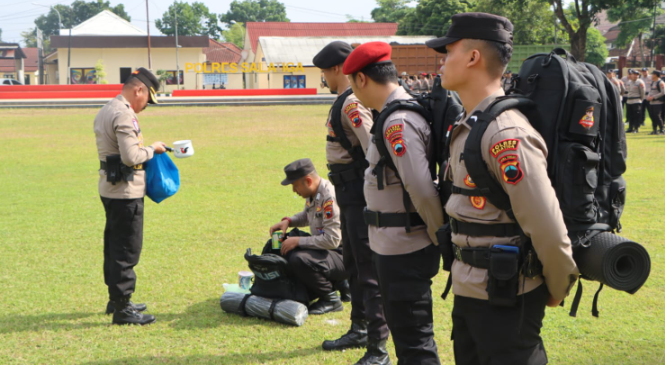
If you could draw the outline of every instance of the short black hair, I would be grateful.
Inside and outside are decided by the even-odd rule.
[[[382,63],[370,65],[366,67],[359,71],[364,74],[373,81],[379,84],[384,85],[391,83],[398,84],[398,73],[395,65],[391,62],[385,62],[387,63]],[[353,79],[355,80],[358,72],[352,74]]]
[[[133,87],[137,85],[144,85],[144,84],[141,80],[136,77],[130,77],[125,81],[123,89],[125,87]]]
[[[468,39],[473,42],[468,46],[472,47],[476,46],[487,52],[486,56],[488,60],[488,71],[498,74],[503,74],[512,57],[513,48],[511,44],[493,41],[476,39]]]

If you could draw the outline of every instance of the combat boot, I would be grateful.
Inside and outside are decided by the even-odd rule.
[[[336,291],[334,291],[319,298],[317,302],[313,304],[309,307],[309,315],[321,315],[330,312],[337,312],[343,310],[343,305]]]
[[[147,310],[147,305],[142,303],[140,303],[136,304],[130,301],[127,303],[132,306],[139,312],[143,312]],[[105,314],[108,315],[113,314],[115,310],[112,301],[107,302],[107,306]]]
[[[365,354],[355,365],[392,365],[386,347],[386,340],[380,340],[370,339],[368,342],[367,351]]]
[[[133,305],[130,305],[129,296],[127,296],[112,301],[114,308],[112,323],[119,325],[131,324],[146,325],[155,322],[155,318],[153,315],[143,314],[137,310]]]
[[[327,340],[322,343],[322,348],[329,351],[334,350],[343,350],[353,348],[362,348],[367,346],[367,322],[364,320],[352,320],[351,327],[347,333],[343,335],[338,339],[333,341]]]
[[[337,283],[336,288],[340,293],[341,301],[344,302],[350,302],[351,300],[351,292],[350,285],[348,280],[344,280]]]

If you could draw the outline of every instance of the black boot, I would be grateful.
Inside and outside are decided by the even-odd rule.
[[[131,324],[146,325],[155,322],[155,318],[153,315],[143,314],[135,309],[134,305],[130,305],[129,296],[111,301],[114,307],[114,311],[112,323],[120,325]]]
[[[322,347],[325,350],[343,350],[353,348],[361,348],[367,346],[367,322],[364,320],[353,320],[349,331],[338,339],[333,341],[327,340],[323,342]]]
[[[336,288],[340,293],[341,301],[344,302],[350,302],[351,300],[351,292],[350,285],[348,280],[344,280],[337,283]]]
[[[355,365],[392,365],[390,360],[389,355],[386,349],[386,340],[382,340],[378,341],[374,339],[370,339],[368,342],[367,351],[365,354]]]
[[[343,305],[336,291],[321,296],[317,302],[313,304],[309,307],[309,315],[319,315],[324,314],[330,312],[337,312],[343,310]]]
[[[129,300],[129,305],[133,306],[137,311],[142,312],[146,311],[147,309],[147,305],[142,303],[136,304],[130,301]],[[114,305],[113,307],[112,301],[107,302],[107,306],[105,314],[108,315],[113,314],[115,310]]]

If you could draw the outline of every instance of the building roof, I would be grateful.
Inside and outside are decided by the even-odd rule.
[[[259,41],[264,55],[265,62],[270,63],[302,63],[303,66],[314,66],[312,62],[315,55],[324,47],[328,44],[334,41],[343,41],[350,44],[377,41],[381,41],[396,45],[424,45],[427,40],[435,38],[435,36],[387,36],[365,37],[354,36],[356,37],[304,37],[300,38],[286,37],[261,37]]]
[[[260,37],[313,37],[336,36],[392,36],[396,34],[398,25],[397,23],[306,23],[284,22],[246,22],[246,30],[253,52],[256,52],[258,42]]]
[[[95,49],[102,48],[148,48],[148,36],[71,36],[71,48],[91,48]],[[181,48],[204,48],[209,46],[208,36],[178,36],[178,43]],[[175,48],[175,37],[171,36],[150,36],[151,48]],[[68,48],[69,40],[69,36],[51,36],[51,48]]]
[[[219,42],[213,39],[209,39],[209,47],[203,48],[203,53],[206,54],[206,58],[207,62],[222,63],[228,62],[229,63],[235,63],[240,62],[242,56],[241,55],[242,50],[234,44],[229,42]]]
[[[13,60],[17,58],[26,58],[26,56],[23,52],[22,49],[18,43],[4,43],[0,42],[0,59],[11,59]]]
[[[148,36],[145,30],[141,29],[108,10],[104,10],[99,13],[71,29],[71,35],[74,36],[84,35],[89,36],[93,35],[100,36]],[[61,29],[59,34],[62,36],[69,36],[69,29]]]
[[[26,57],[24,60],[24,72],[34,72],[38,70],[38,48],[21,48]],[[16,72],[15,59],[0,59],[0,72]]]

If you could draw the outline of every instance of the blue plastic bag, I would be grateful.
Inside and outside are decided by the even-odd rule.
[[[159,203],[165,199],[175,194],[178,190],[180,185],[179,172],[177,167],[166,153],[155,154],[154,157],[146,162],[146,178],[147,196],[156,203]]]

